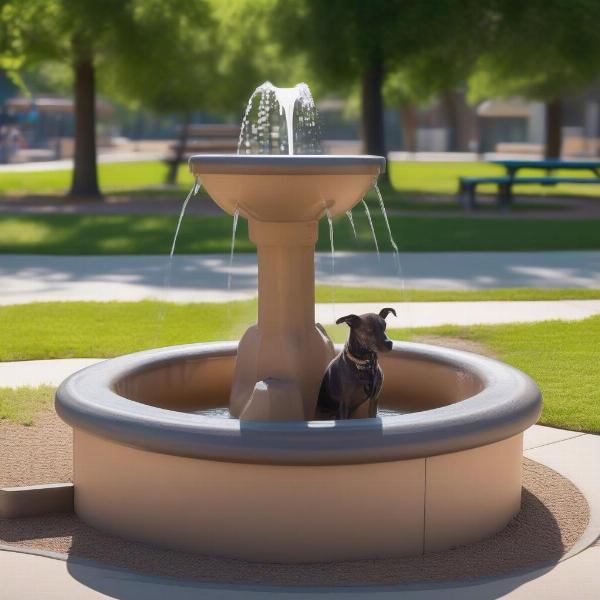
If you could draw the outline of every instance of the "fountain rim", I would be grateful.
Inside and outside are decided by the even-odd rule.
[[[375,463],[426,457],[469,449],[503,440],[520,433],[536,422],[541,411],[541,394],[535,382],[524,373],[502,362],[467,352],[423,344],[396,341],[391,354],[424,360],[464,370],[482,381],[482,391],[457,403],[425,411],[389,417],[340,421],[264,422],[222,419],[150,406],[123,397],[112,391],[115,383],[125,377],[171,362],[223,356],[235,356],[238,342],[214,342],[165,347],[130,354],[106,360],[81,370],[65,380],[57,390],[55,404],[58,415],[71,426],[124,445],[164,454],[216,461],[277,465],[310,465],[315,466]]]
[[[200,154],[191,156],[188,161],[189,171],[199,176],[217,174],[242,175],[332,175],[341,174],[345,175],[360,174],[378,175],[385,172],[386,161],[384,157],[372,155],[297,155],[235,154]]]

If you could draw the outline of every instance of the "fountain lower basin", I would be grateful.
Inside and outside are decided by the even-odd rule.
[[[228,404],[238,343],[226,342],[162,348],[110,359],[74,374],[59,387],[56,400],[57,413],[74,428],[75,509],[80,518],[102,531],[163,547],[255,561],[306,562],[406,556],[442,550],[482,539],[502,529],[520,508],[521,491],[522,432],[537,420],[542,405],[538,388],[528,376],[506,364],[474,354],[420,344],[396,343],[392,352],[381,359],[386,381],[380,404],[385,408],[414,411],[394,417],[340,421],[240,421],[193,414],[199,410]]]

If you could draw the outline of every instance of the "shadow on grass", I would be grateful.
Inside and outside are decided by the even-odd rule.
[[[90,215],[56,214],[44,216],[0,216],[0,253],[53,254],[57,255],[130,254],[168,255],[177,220],[176,215]],[[464,216],[433,217],[392,215],[389,222],[400,250],[421,252],[438,251],[499,251],[600,249],[600,219],[573,220],[493,219]],[[230,216],[200,217],[191,215],[184,219],[177,247],[177,254],[197,254],[228,253],[231,245],[232,221]],[[336,250],[357,251],[373,251],[374,247],[370,230],[364,212],[357,208],[354,215],[358,238],[354,238],[351,227],[344,216],[335,220],[334,242]],[[255,248],[247,237],[247,221],[240,219],[236,244],[236,253],[254,252]],[[391,250],[384,221],[379,214],[373,214],[375,229],[382,251]],[[321,220],[317,249],[326,252],[331,250],[326,220]]]

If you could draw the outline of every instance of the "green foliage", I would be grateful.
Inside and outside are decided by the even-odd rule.
[[[600,4],[595,0],[529,0],[525,2],[513,0],[495,0],[490,3],[490,13],[493,17],[488,40],[483,47],[475,70],[470,82],[470,94],[473,100],[492,95],[504,97],[517,95],[533,99],[550,101],[580,90],[596,78],[600,72],[600,29],[597,25],[600,19]]]
[[[33,69],[46,66],[69,65],[83,55],[92,57],[97,71],[101,89],[122,100],[134,103],[142,100],[146,107],[159,112],[190,109],[206,105],[210,98],[205,83],[218,50],[213,34],[214,28],[206,0],[182,3],[175,0],[82,0],[3,0],[2,7],[6,31],[0,42],[0,56],[14,65],[13,71],[20,68]]]
[[[262,82],[270,79],[276,86],[291,86],[310,77],[310,71],[306,68],[305,57],[282,52],[280,40],[274,29],[272,19],[276,8],[277,0],[233,0],[225,2],[221,0],[210,0],[215,27],[215,36],[218,40],[218,55],[212,66],[213,70],[210,82],[214,97],[214,108],[219,110],[242,111],[246,101],[254,89]]]
[[[207,0],[182,3],[176,0],[130,0],[120,3],[122,7],[113,22],[109,37],[98,56],[98,68],[101,86],[118,99],[161,113],[188,111],[208,106],[211,101],[211,86],[206,85],[212,74],[212,65],[218,56],[219,48],[215,34],[215,25]]]
[[[385,89],[387,102],[397,105],[425,101],[441,90],[451,88],[465,80],[472,69],[482,42],[488,35],[489,21],[486,17],[487,5],[478,0],[438,0],[434,2],[406,2],[399,0],[327,0],[301,0],[294,2],[279,0],[273,19],[275,35],[279,34],[284,52],[291,51],[307,56],[316,77],[331,86],[350,90],[362,73],[376,63],[382,63],[388,76]]]

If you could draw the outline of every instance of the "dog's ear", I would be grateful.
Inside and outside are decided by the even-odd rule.
[[[384,308],[379,312],[379,316],[385,320],[389,313],[391,313],[395,316],[397,316],[396,313],[395,309],[387,307],[388,308]]]
[[[354,314],[350,314],[345,316],[341,317],[336,320],[336,324],[346,323],[348,324],[350,328],[356,327],[360,322],[360,317]]]

